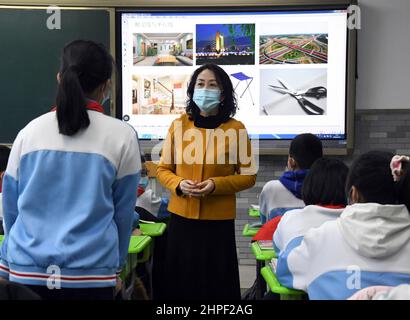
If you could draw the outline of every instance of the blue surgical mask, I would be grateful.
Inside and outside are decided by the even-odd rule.
[[[220,103],[221,99],[221,92],[220,90],[210,89],[194,89],[193,100],[200,110],[207,113],[217,108]]]

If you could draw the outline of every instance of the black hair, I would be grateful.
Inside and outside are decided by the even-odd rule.
[[[236,114],[237,107],[237,103],[234,89],[231,81],[228,74],[220,67],[215,64],[205,64],[200,67],[196,69],[192,75],[188,86],[187,93],[188,98],[187,103],[186,112],[189,116],[190,120],[195,120],[198,116],[200,114],[200,110],[193,100],[193,96],[196,82],[199,74],[205,70],[211,70],[215,75],[216,79],[222,90],[221,96],[223,96],[223,100],[219,106],[218,118],[222,119],[222,122],[226,122]]]
[[[106,82],[111,77],[113,69],[113,59],[104,46],[91,41],[77,40],[70,43],[64,47],[62,57],[61,64],[59,72],[60,76],[56,99],[58,125],[60,134],[71,136],[75,134],[80,130],[88,127],[90,122],[86,108],[86,95],[91,93],[97,88]]]
[[[347,203],[347,199],[345,191],[346,180],[348,172],[348,167],[341,160],[329,158],[320,158],[314,162],[304,180],[302,190],[302,199],[306,205],[324,205],[345,206]]]
[[[360,202],[370,202],[382,204],[397,204],[397,189],[398,185],[394,182],[390,167],[390,163],[393,157],[393,153],[380,151],[370,151],[358,157],[353,163],[349,172],[346,184],[346,193],[349,194],[353,185],[357,189],[361,197]]]
[[[9,147],[2,145],[0,145],[0,172],[2,172],[6,170],[8,161],[10,154],[11,151]]]
[[[289,151],[289,155],[297,162],[297,164],[300,169],[309,169],[315,161],[323,156],[323,149],[321,140],[316,136],[309,133],[305,133],[297,136],[293,139],[290,145]]]

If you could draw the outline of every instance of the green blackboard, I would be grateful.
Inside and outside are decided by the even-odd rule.
[[[102,43],[109,49],[110,31],[110,20],[108,11],[95,9],[91,10],[61,10],[61,29],[47,29],[47,19],[51,17],[52,13],[47,13],[46,9],[18,9],[0,8],[0,143],[12,143],[20,130],[33,119],[49,111],[55,100],[56,86],[56,75],[58,71],[62,49],[64,45],[76,39],[93,40]]]

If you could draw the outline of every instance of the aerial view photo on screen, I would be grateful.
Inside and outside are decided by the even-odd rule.
[[[201,65],[207,63],[213,63],[221,65],[253,65],[255,62],[255,24],[200,24],[196,26],[196,64]]]
[[[260,37],[260,64],[326,64],[328,61],[328,34],[301,34],[297,35],[264,35]]]

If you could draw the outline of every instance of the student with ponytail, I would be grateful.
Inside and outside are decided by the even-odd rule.
[[[55,107],[52,111],[30,122],[18,135],[13,145],[3,184],[3,199],[6,236],[1,251],[0,275],[6,279],[27,285],[45,299],[113,299],[119,273],[126,259],[133,221],[133,215],[141,166],[139,146],[136,133],[131,127],[116,119],[104,115],[102,105],[109,89],[114,60],[103,46],[90,41],[77,40],[64,47],[60,69],[57,75],[58,87]]]
[[[373,151],[362,155],[353,163],[349,172],[346,184],[346,189],[349,200],[349,204],[337,220],[327,222],[320,226],[307,232],[299,245],[295,244],[295,248],[290,253],[278,274],[288,274],[279,279],[283,285],[308,292],[310,299],[347,299],[360,290],[372,286],[397,286],[401,284],[410,282],[410,216],[407,206],[410,190],[408,186],[407,157],[393,157],[392,153]]]

